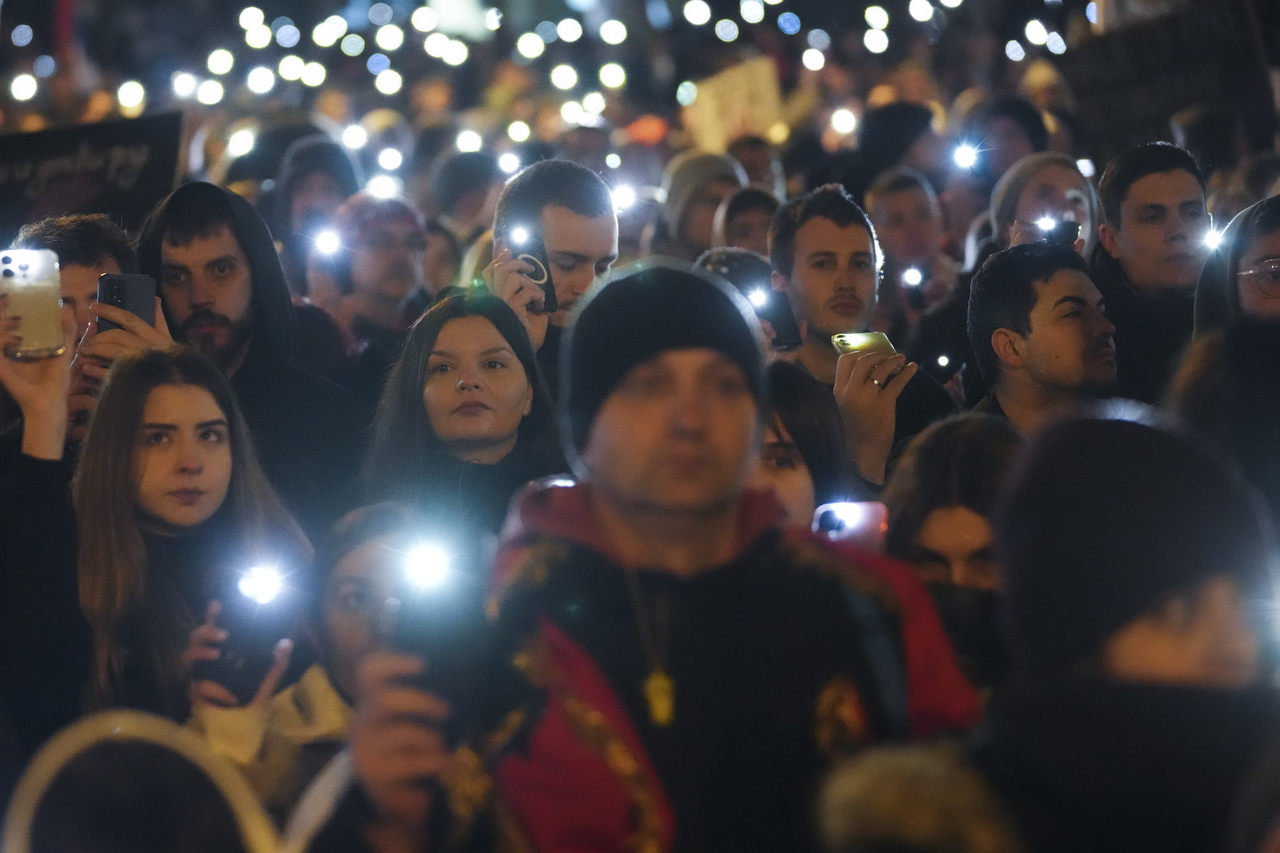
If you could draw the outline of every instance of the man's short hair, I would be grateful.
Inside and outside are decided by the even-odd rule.
[[[438,210],[447,214],[452,212],[463,197],[476,192],[485,192],[491,184],[500,179],[502,174],[495,156],[488,152],[455,152],[440,156],[436,161],[431,173],[430,182],[433,199]]]
[[[497,205],[494,226],[494,237],[509,240],[511,230],[520,225],[537,227],[543,209],[552,205],[564,207],[583,217],[596,218],[614,214],[614,205],[609,187],[594,171],[569,161],[556,159],[538,162],[522,170],[505,185]]]
[[[994,254],[984,263],[972,280],[968,308],[968,334],[981,374],[989,386],[994,387],[1001,371],[1001,363],[990,341],[995,331],[1006,328],[1024,336],[1030,333],[1030,314],[1037,298],[1034,285],[1039,282],[1046,282],[1061,270],[1076,270],[1088,274],[1089,268],[1085,260],[1071,248],[1044,243],[1033,243],[1016,246]]]
[[[15,249],[51,250],[57,253],[60,265],[94,267],[106,259],[113,259],[123,273],[136,273],[138,269],[136,254],[127,233],[105,214],[73,214],[48,218],[25,225],[21,228],[13,245]]]
[[[923,191],[930,200],[932,204],[936,204],[936,194],[927,178],[919,172],[908,167],[895,167],[880,174],[867,190],[864,196],[865,210],[872,211],[880,199],[896,193],[915,190]]]
[[[1190,173],[1198,181],[1202,194],[1206,193],[1205,178],[1194,158],[1185,150],[1167,142],[1153,142],[1137,146],[1126,151],[1113,160],[1106,168],[1098,186],[1098,193],[1105,223],[1118,229],[1121,225],[1121,211],[1122,205],[1131,187],[1135,182],[1148,175],[1180,170]]]
[[[769,247],[770,261],[774,271],[789,277],[793,272],[796,234],[805,223],[815,218],[828,219],[843,229],[855,224],[866,230],[871,239],[873,257],[878,270],[883,258],[871,221],[865,212],[839,183],[830,183],[819,187],[782,205],[775,213],[769,230]]]

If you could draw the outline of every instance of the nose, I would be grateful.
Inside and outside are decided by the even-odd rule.
[[[201,275],[194,275],[189,290],[189,299],[192,306],[206,308],[211,308],[214,303],[214,294],[212,284]]]
[[[472,370],[464,370],[460,372],[456,387],[458,391],[469,390],[478,390],[481,386],[479,374]]]
[[[180,473],[189,474],[199,473],[203,468],[203,456],[196,441],[189,439],[179,439],[176,443],[177,451],[175,466]]]
[[[692,386],[679,388],[671,400],[669,422],[674,432],[683,435],[698,435],[705,431],[709,423],[709,411],[706,394],[700,393],[698,389]]]

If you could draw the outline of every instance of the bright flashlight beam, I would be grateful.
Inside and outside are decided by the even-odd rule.
[[[973,146],[967,145],[959,145],[952,156],[957,166],[963,169],[970,169],[976,164],[978,152]]]
[[[279,570],[272,567],[255,566],[249,569],[240,579],[238,583],[238,589],[244,595],[259,604],[268,604],[283,590],[284,584],[283,577]]]

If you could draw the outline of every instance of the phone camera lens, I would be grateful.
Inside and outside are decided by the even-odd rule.
[[[5,269],[3,272],[3,276],[6,278],[12,278],[16,275],[12,269]]]
[[[9,256],[0,257],[0,262],[7,265],[12,263],[12,258]]]
[[[19,263],[19,268],[21,271],[25,271],[29,270],[29,265],[24,263],[20,264]]]

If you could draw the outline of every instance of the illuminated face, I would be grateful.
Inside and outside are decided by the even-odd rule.
[[[928,268],[942,242],[943,226],[941,212],[935,199],[923,189],[915,188],[890,193],[878,198],[870,214],[882,248],[887,257],[903,268],[910,267]]]
[[[422,231],[415,222],[401,219],[374,220],[357,238],[351,256],[351,279],[354,290],[382,302],[398,303],[422,285],[423,256],[427,243]]]
[[[618,228],[616,216],[612,213],[594,218],[583,216],[561,205],[549,205],[541,211],[542,234],[560,309],[552,317],[552,323],[561,326],[567,325],[570,309],[587,291],[597,279],[606,275],[618,257]]]
[[[370,652],[388,645],[391,637],[392,622],[387,607],[387,600],[393,597],[398,574],[402,569],[404,554],[397,551],[394,538],[386,537],[367,541],[343,557],[332,570],[326,583],[324,602],[324,645],[327,656],[326,664],[336,684],[344,695],[352,699],[356,696],[357,670],[360,661]]]
[[[1195,590],[1172,599],[1155,611],[1132,620],[1108,639],[1103,650],[1103,664],[1108,676],[1116,680],[1142,683],[1188,685],[1225,689],[1246,687],[1256,682],[1259,676],[1260,643],[1250,615],[1249,605],[1237,583],[1226,575],[1209,579]]]
[[[232,232],[224,226],[208,236],[196,237],[181,247],[165,239],[161,247],[160,293],[172,327],[176,327],[178,339],[199,349],[225,368],[237,355],[247,341],[251,331],[253,278],[249,261]]]
[[[151,391],[145,403],[134,453],[138,508],[146,518],[166,528],[179,529],[194,527],[209,519],[223,503],[229,488],[232,470],[232,455],[227,417],[212,395],[204,388],[190,385],[161,385]]]
[[[1035,384],[1045,389],[1075,393],[1102,393],[1114,387],[1116,380],[1116,354],[1113,338],[1115,327],[1105,316],[1102,296],[1086,274],[1077,270],[1063,269],[1054,274],[1048,281],[1035,283],[1036,301],[1030,313],[1030,334],[1020,337],[1022,364]]]
[[[1081,224],[1080,234],[1083,239],[1091,234],[1094,224],[1090,215],[1085,179],[1078,171],[1059,164],[1050,164],[1038,170],[1027,183],[1019,197],[1015,211],[1015,221],[1010,230],[1009,245],[1018,245],[1042,240],[1042,234],[1037,224],[1043,217],[1059,221],[1070,220]]]
[[[877,273],[870,233],[858,223],[842,228],[830,219],[815,217],[801,225],[795,236],[793,269],[785,286],[797,317],[808,321],[810,337],[826,338],[842,332],[864,331],[868,328],[876,306]]]
[[[520,422],[532,409],[533,389],[522,365],[507,342],[490,320],[479,315],[451,320],[444,324],[429,355],[426,380],[422,391],[424,408],[434,433],[458,458],[487,463],[497,462],[515,447]]]
[[[813,479],[808,467],[792,437],[781,422],[776,419],[764,430],[764,444],[752,474],[750,485],[755,488],[772,490],[782,503],[787,513],[785,521],[786,525],[810,528],[816,508],[816,499]]]
[[[997,567],[993,557],[993,536],[990,524],[985,517],[963,506],[954,506],[932,510],[926,517],[911,543],[910,558],[926,582],[939,582],[990,590],[998,590],[1000,585]]]
[[[1237,278],[1235,285],[1238,289],[1240,307],[1245,314],[1258,317],[1280,318],[1280,297],[1268,296],[1259,286],[1265,287],[1272,293],[1280,293],[1280,272],[1264,268],[1269,262],[1280,263],[1280,230],[1257,236],[1247,244],[1241,255],[1238,270],[1244,272],[1255,271],[1254,275]]]
[[[60,267],[61,294],[64,304],[72,305],[77,325],[77,341],[83,338],[95,316],[89,311],[89,305],[96,300],[98,279],[102,274],[118,274],[122,272],[116,260],[110,256],[105,256],[93,266],[86,266],[75,264],[67,264]]]
[[[664,351],[632,369],[602,404],[593,423],[582,457],[592,486],[618,506],[635,510],[701,514],[723,511],[737,500],[757,457],[759,436],[757,403],[740,366],[712,349],[691,348]]]
[[[1203,240],[1211,225],[1203,191],[1193,174],[1180,170],[1146,175],[1132,184],[1121,205],[1120,226],[1116,228],[1104,224],[1100,229],[1100,236],[1108,253],[1119,261],[1129,279],[1139,291],[1150,294],[1165,291],[1190,291],[1195,287],[1210,251]]]

